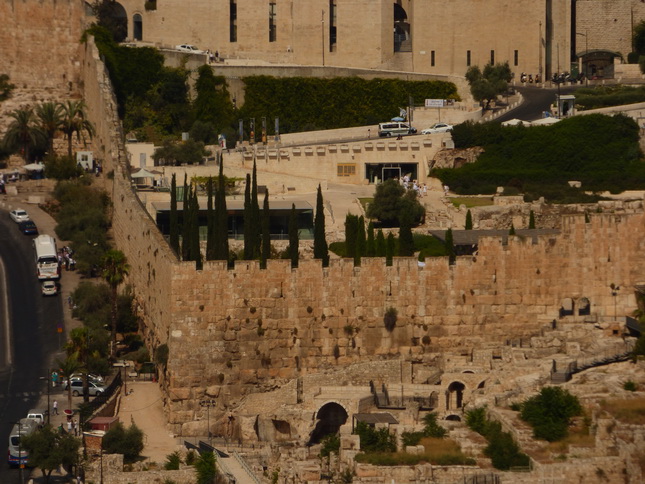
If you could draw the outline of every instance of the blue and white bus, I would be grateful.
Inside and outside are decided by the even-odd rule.
[[[28,454],[25,449],[21,447],[21,438],[32,434],[38,427],[38,423],[36,420],[28,418],[22,418],[19,422],[15,423],[9,436],[8,459],[8,464],[11,466],[23,466],[27,464]]]

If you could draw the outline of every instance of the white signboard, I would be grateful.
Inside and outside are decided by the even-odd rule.
[[[444,106],[445,100],[441,99],[425,99],[425,107],[432,108],[439,108]]]

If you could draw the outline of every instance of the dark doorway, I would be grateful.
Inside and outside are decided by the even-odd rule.
[[[454,382],[449,385],[448,390],[446,394],[446,410],[454,409],[463,408],[463,393],[465,389],[465,385],[460,382]]]
[[[338,433],[341,426],[347,422],[348,415],[344,408],[336,403],[332,402],[324,405],[318,412],[316,416],[317,422],[315,427],[311,435],[308,445],[318,444],[325,436]]]

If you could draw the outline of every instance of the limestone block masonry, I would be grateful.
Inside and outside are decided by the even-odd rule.
[[[94,45],[90,42],[84,47],[84,95],[97,130],[96,145],[114,169],[114,233],[118,247],[125,252],[132,267],[128,283],[133,284],[147,342],[152,352],[160,343],[169,345],[170,361],[159,377],[167,396],[168,416],[176,431],[195,418],[202,396],[217,396],[218,407],[212,411],[220,415],[248,393],[265,391],[299,376],[350,363],[396,359],[421,360],[444,349],[497,345],[511,338],[536,334],[545,323],[557,317],[563,298],[589,298],[594,313],[613,316],[614,302],[624,315],[636,308],[634,293],[628,289],[645,280],[645,217],[642,213],[618,215],[593,214],[587,224],[583,216],[566,217],[559,236],[542,237],[537,243],[511,236],[508,246],[493,238],[482,240],[476,257],[461,257],[451,266],[445,258],[429,259],[421,269],[413,258],[398,258],[390,268],[380,259],[365,259],[359,268],[349,260],[334,260],[327,269],[317,261],[302,261],[298,269],[291,269],[286,261],[272,260],[264,271],[254,262],[238,262],[232,271],[221,262],[208,262],[200,272],[191,263],[179,262],[132,190],[127,174],[125,150],[114,99]],[[386,329],[382,317],[389,306],[398,309],[397,325],[391,332]],[[614,301],[609,286],[614,282],[624,288]],[[352,326],[352,337],[346,332]]]

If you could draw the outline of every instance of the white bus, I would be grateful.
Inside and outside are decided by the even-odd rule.
[[[33,433],[38,427],[38,423],[36,420],[28,418],[22,418],[19,422],[15,423],[9,436],[8,459],[8,464],[11,466],[23,466],[27,464],[28,454],[24,447],[21,447],[21,439]]]
[[[36,255],[36,261],[37,275],[39,280],[52,279],[60,279],[60,267],[58,261],[58,257],[55,239],[48,235],[41,235],[36,237],[33,242]]]

